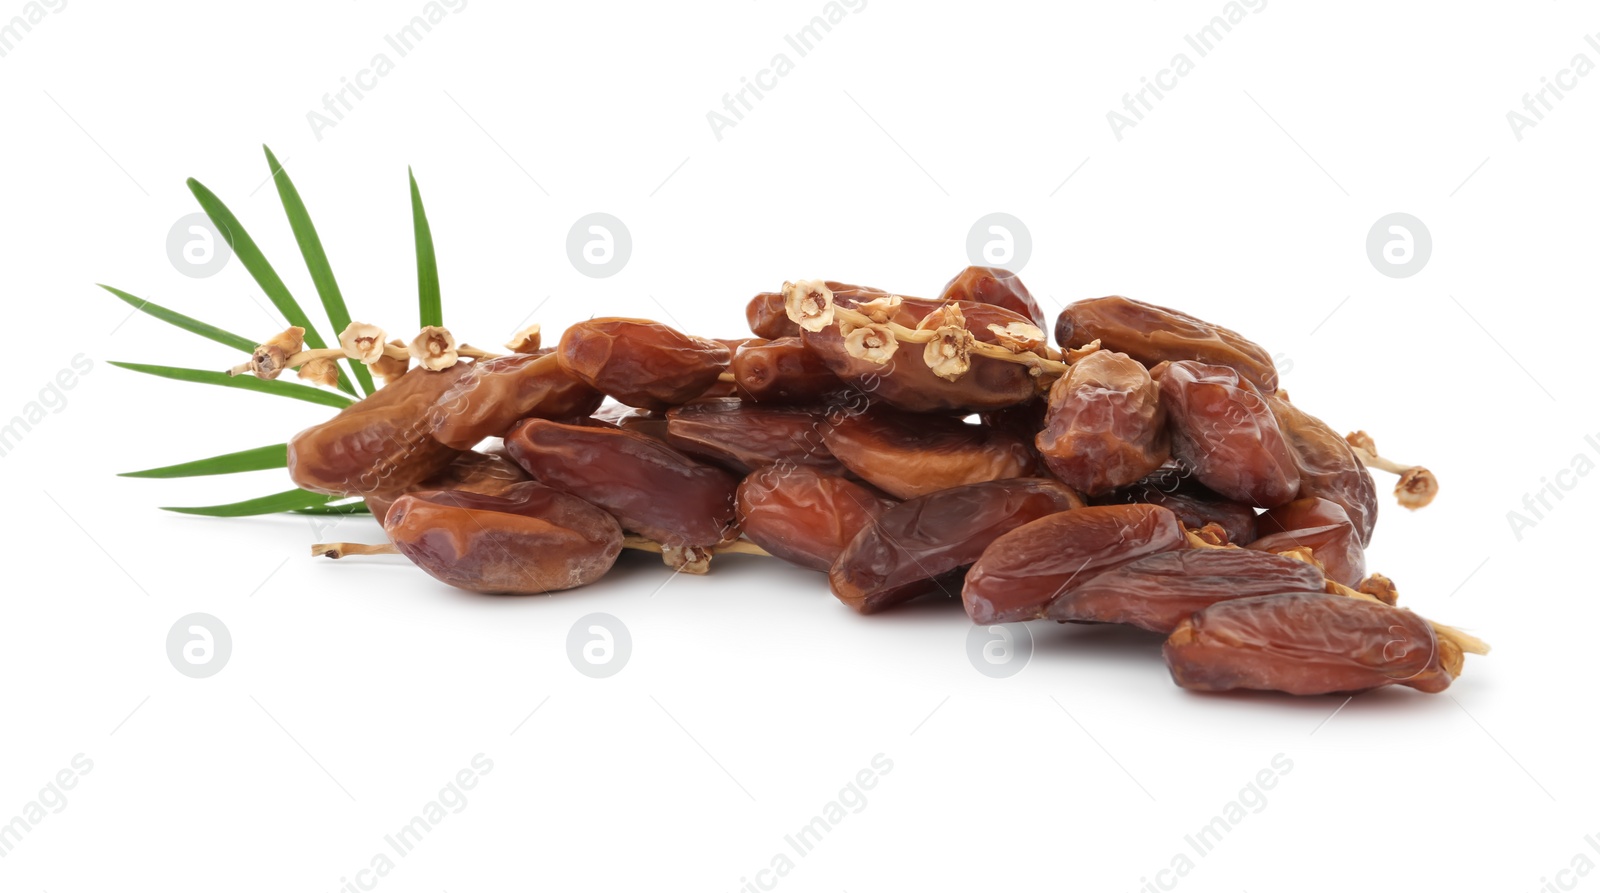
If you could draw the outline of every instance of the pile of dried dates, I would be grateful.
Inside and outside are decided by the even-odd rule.
[[[833,595],[862,615],[890,610],[914,598],[956,594],[979,625],[1034,620],[1128,624],[1168,636],[1163,651],[1175,682],[1191,690],[1262,689],[1305,695],[1362,691],[1395,683],[1438,693],[1461,672],[1465,652],[1487,653],[1481,640],[1398,607],[1394,584],[1364,565],[1379,506],[1370,466],[1400,475],[1394,493],[1410,509],[1428,503],[1438,486],[1428,470],[1385,460],[1363,432],[1344,437],[1288,399],[1269,353],[1237,333],[1173,310],[1117,296],[1074,302],[1055,321],[1051,346],[1042,309],[1012,272],[970,267],[929,300],[829,281],[797,281],[748,302],[749,338],[704,339],[647,319],[595,318],[566,329],[555,347],[542,347],[537,326],[521,331],[503,356],[458,346],[445,329],[427,329],[408,349],[373,326],[353,323],[336,349],[306,351],[294,329],[264,344],[239,371],[272,378],[287,368],[327,381],[338,358],[367,362],[386,382],[378,391],[290,441],[289,472],[303,489],[364,499],[387,533],[389,545],[319,544],[314,551],[331,556],[396,551],[445,584],[483,593],[544,593],[586,585],[606,573],[625,547],[656,552],[677,572],[705,573],[719,552],[766,554],[826,574]]]

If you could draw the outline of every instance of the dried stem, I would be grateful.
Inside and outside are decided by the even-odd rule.
[[[324,557],[332,559],[337,559],[354,555],[369,555],[398,554],[398,549],[391,543],[369,544],[342,542],[314,544],[311,548],[312,557]]]
[[[1378,454],[1374,441],[1365,431],[1358,431],[1347,435],[1346,440],[1365,466],[1389,472],[1400,476],[1393,491],[1400,506],[1413,510],[1423,508],[1434,499],[1439,490],[1438,480],[1427,468],[1420,466],[1410,466],[1390,460]]]
[[[1050,359],[1033,352],[1016,352],[996,344],[976,340],[969,346],[972,354],[1028,366],[1032,374],[1056,377],[1066,373],[1069,365],[1057,359]],[[935,329],[913,329],[891,321],[880,323],[867,314],[851,308],[835,306],[834,313],[836,319],[858,327],[881,326],[890,330],[898,341],[904,343],[926,344],[939,339]]]

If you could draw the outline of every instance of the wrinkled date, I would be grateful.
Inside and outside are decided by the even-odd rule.
[[[417,484],[416,490],[458,491],[484,495],[502,495],[515,485],[532,480],[528,474],[518,465],[504,456],[472,451],[460,453],[446,468]],[[365,501],[374,518],[381,523],[395,500],[402,494],[368,496]]]
[[[1399,683],[1427,692],[1443,691],[1450,684],[1462,658],[1458,650],[1449,654],[1426,621],[1409,611],[1353,598],[1322,594],[1286,594],[1219,602],[1180,623],[1162,649],[1175,682],[1183,688],[1200,691],[1267,690],[1303,695],[1359,692]]]
[[[969,424],[957,418],[912,414],[877,405],[859,413],[839,418],[821,429],[821,435],[832,455],[861,478],[898,498],[907,499],[960,485],[1027,476],[1035,473],[1037,462],[1026,441],[988,426]]]
[[[821,434],[828,424],[825,411],[797,407],[755,406],[736,399],[699,401],[667,411],[667,441],[684,453],[716,462],[742,474],[764,466],[776,464],[804,465],[839,474],[845,469],[830,453]]]
[[[627,530],[638,533],[669,547],[712,546],[736,536],[735,499],[739,479],[722,469],[693,459],[664,444],[630,431],[602,426],[574,425],[531,419],[518,424],[506,438],[506,449],[514,460],[540,482],[579,497],[613,514]]]
[[[828,366],[797,337],[786,337],[758,344],[743,345],[735,352],[730,366],[737,395],[746,401],[765,404],[802,404],[820,401],[845,386]]]
[[[739,524],[743,535],[775,556],[802,567],[827,572],[849,543],[874,519],[896,503],[862,484],[812,468],[793,466],[771,466],[752,473],[741,483],[737,495]]]
[[[1258,538],[1248,545],[1249,549],[1273,552],[1280,552],[1298,548],[1310,548],[1315,559],[1323,565],[1328,578],[1351,587],[1356,586],[1365,575],[1365,558],[1359,535],[1343,507],[1329,500],[1308,496],[1263,513],[1257,519]]]
[[[1375,483],[1345,439],[1320,420],[1280,398],[1270,397],[1268,401],[1282,430],[1287,437],[1297,460],[1301,483],[1298,493],[1300,497],[1319,497],[1340,504],[1355,526],[1363,546],[1369,544],[1377,520],[1378,502]]]
[[[536,354],[516,354],[477,362],[428,410],[433,436],[448,446],[466,451],[487,437],[502,437],[516,421],[529,417],[558,419],[587,416],[598,408],[605,396],[564,369],[550,350]]]
[[[1165,361],[1191,360],[1232,368],[1266,394],[1277,391],[1278,375],[1270,355],[1260,346],[1227,329],[1174,310],[1116,295],[1072,303],[1059,314],[1054,335],[1062,348],[1077,348],[1099,339],[1102,348],[1122,352],[1150,367]]]
[[[1301,485],[1297,461],[1267,402],[1258,391],[1231,368],[1188,361],[1169,363],[1158,374],[1161,397],[1169,416],[1173,453],[1182,465],[1192,470],[1201,483],[1228,499],[1266,508],[1282,505],[1295,498]]]
[[[471,368],[471,363],[459,362],[444,371],[406,374],[347,408],[328,421],[298,433],[288,443],[288,470],[297,487],[324,494],[371,496],[403,493],[449,465],[460,452],[443,444],[431,435],[430,407]]]
[[[942,301],[969,301],[1001,307],[1030,321],[1043,332],[1048,330],[1048,324],[1043,311],[1016,273],[1003,268],[970,266],[946,283],[938,298]]]
[[[1170,456],[1165,413],[1158,388],[1145,367],[1126,355],[1102,349],[1081,359],[1051,386],[1044,427],[1035,438],[1036,445],[1050,471],[1070,485],[1092,496],[1134,483],[1162,466]]]
[[[1170,633],[1195,611],[1225,600],[1291,592],[1324,592],[1324,577],[1315,567],[1292,558],[1242,549],[1223,548],[1215,549],[1188,549],[1154,554],[1074,584],[1048,604],[1045,616],[1054,620],[1130,624],[1153,632]]]
[[[400,552],[429,574],[450,585],[476,592],[534,594],[567,589],[591,583],[608,571],[621,551],[624,536],[616,520],[608,513],[578,498],[531,481],[513,486],[496,496],[453,491],[425,491],[401,496],[391,508],[385,522],[386,533]]]
[[[1191,473],[1181,468],[1169,466],[1157,470],[1134,484],[1093,500],[1097,504],[1141,503],[1161,506],[1173,512],[1186,527],[1198,530],[1208,524],[1214,524],[1222,528],[1231,544],[1243,546],[1256,539],[1256,513],[1251,506],[1227,500],[1196,481]]]
[[[576,324],[564,332],[556,354],[562,366],[587,384],[624,404],[645,409],[664,410],[699,396],[715,385],[732,358],[728,347],[714,340],[686,335],[660,323],[648,320],[623,318],[598,318]]]
[[[1028,478],[975,484],[943,490],[904,502],[882,513],[856,536],[832,566],[829,574],[831,589],[840,600],[862,614],[875,613],[950,584],[983,553],[986,546],[997,537],[1033,520],[1082,507],[1081,496],[1055,480]]]
[[[968,615],[977,624],[990,624],[1042,618],[1051,602],[1078,582],[1153,554],[1185,548],[1187,541],[1181,524],[1171,512],[1157,506],[1135,504],[1092,507],[1051,515],[1018,527],[991,542],[967,573],[962,595]]]

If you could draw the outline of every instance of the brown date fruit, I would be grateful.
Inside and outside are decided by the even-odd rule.
[[[697,401],[667,411],[667,442],[685,454],[713,461],[743,475],[756,468],[777,464],[811,466],[831,473],[844,474],[844,468],[829,452],[821,433],[828,425],[824,412],[799,407],[757,406],[735,399]]]
[[[829,573],[831,589],[840,600],[862,614],[875,613],[955,582],[963,569],[974,562],[993,539],[1033,520],[1082,507],[1081,496],[1057,481],[1040,478],[1024,478],[975,484],[943,490],[903,502],[882,513],[853,539],[833,564]]]
[[[1078,360],[1050,389],[1045,427],[1036,435],[1035,444],[1049,470],[1066,483],[1093,497],[1135,482],[1161,467],[1171,454],[1160,390],[1144,366],[1124,354],[1102,349]]]
[[[1182,526],[1171,512],[1157,506],[1134,504],[1092,507],[1051,515],[1018,527],[992,541],[969,570],[961,593],[968,615],[975,623],[990,624],[1042,618],[1051,602],[1073,584],[1153,554],[1185,548],[1188,543]]]
[[[1370,543],[1377,519],[1378,500],[1375,482],[1347,441],[1325,423],[1279,397],[1269,397],[1268,401],[1297,458],[1301,482],[1297,496],[1326,498],[1344,508],[1359,534],[1362,546]]]
[[[426,490],[458,491],[486,495],[501,495],[512,486],[532,480],[528,474],[514,462],[503,455],[472,451],[467,451],[460,454],[444,469],[421,482],[415,489],[419,491]],[[374,518],[381,523],[395,500],[404,494],[369,495],[365,501]]]
[[[670,547],[710,546],[736,537],[735,496],[739,479],[723,469],[693,459],[664,444],[637,433],[601,425],[573,425],[532,418],[519,423],[506,437],[506,448],[514,460],[540,482],[590,502],[614,515],[624,528]]]
[[[732,357],[726,346],[714,340],[690,336],[651,320],[612,317],[591,319],[571,326],[562,336],[556,354],[562,366],[585,383],[624,404],[645,409],[664,410],[696,398],[715,385]]]
[[[1198,482],[1190,471],[1173,466],[1165,466],[1133,484],[1092,500],[1096,504],[1106,505],[1132,503],[1159,505],[1173,512],[1187,528],[1198,529],[1212,523],[1221,527],[1232,544],[1242,546],[1256,539],[1256,513],[1252,507],[1225,499]]]
[[[741,346],[734,354],[730,366],[737,395],[746,401],[765,404],[802,404],[816,402],[845,386],[818,356],[806,347],[799,337],[786,337],[758,344]]]
[[[1225,498],[1270,509],[1295,499],[1301,484],[1297,460],[1270,407],[1255,387],[1229,367],[1185,361],[1169,363],[1158,376],[1161,399],[1168,413],[1173,453],[1180,464],[1192,471],[1201,483]]]
[[[614,517],[578,498],[534,482],[525,482],[506,489],[499,496],[452,491],[423,491],[405,495],[396,500],[385,521],[385,531],[400,552],[433,577],[458,588],[485,593],[537,594],[583,586],[601,577],[612,566],[622,549],[623,533]]]
[[[1460,651],[1440,640],[1427,622],[1413,612],[1359,599],[1325,594],[1284,594],[1218,602],[1179,624],[1162,649],[1175,683],[1195,691],[1265,690],[1307,695],[1359,692],[1399,683],[1426,692],[1442,692],[1453,680],[1452,666],[1459,669]]]
[[[343,410],[329,420],[296,434],[288,443],[288,473],[298,487],[320,493],[355,496],[386,495],[406,492],[449,465],[461,451],[444,445],[431,435],[430,406],[472,368],[472,363],[460,362],[443,371],[413,370]]]
[[[1364,554],[1359,535],[1345,510],[1338,504],[1326,499],[1306,497],[1267,511],[1257,518],[1257,539],[1246,548],[1271,552],[1285,551],[1297,548],[1309,548],[1317,561],[1322,562],[1327,578],[1351,587],[1357,586],[1366,574]]]
[[[1262,391],[1271,394],[1277,390],[1278,375],[1271,356],[1263,348],[1232,331],[1180,312],[1117,295],[1080,301],[1067,306],[1058,317],[1054,334],[1061,348],[1077,348],[1099,339],[1102,348],[1124,353],[1149,367],[1161,362],[1189,360],[1232,368]]]
[[[668,421],[665,413],[648,410],[637,409],[616,403],[608,403],[603,405],[591,415],[590,420],[638,433],[664,443],[668,442],[667,433]],[[577,420],[567,420],[572,423],[581,423]]]
[[[739,524],[744,536],[775,556],[802,567],[826,572],[860,531],[895,502],[876,491],[855,482],[808,467],[777,465],[759,469],[744,479],[737,492]]]
[[[969,370],[954,382],[937,376],[924,362],[920,345],[901,345],[899,351],[885,365],[849,355],[838,326],[830,326],[818,332],[801,331],[802,340],[842,381],[875,400],[912,412],[965,414],[999,409],[1027,402],[1036,394],[1036,386],[1025,365],[973,354]],[[998,337],[986,327],[993,324],[1003,327],[1019,322],[1031,324],[1027,319],[1000,307],[970,302],[957,302],[966,317],[966,326],[980,342],[997,343]],[[912,329],[925,317],[944,305],[940,302],[906,297],[889,320]],[[836,293],[834,297],[839,306],[851,307],[870,297]]]
[[[1051,601],[1044,616],[1061,621],[1122,623],[1165,634],[1171,632],[1194,612],[1224,600],[1293,592],[1324,592],[1324,575],[1310,564],[1287,557],[1237,548],[1201,548],[1157,553],[1095,576],[1080,584],[1075,584]]]
[[[1016,273],[1003,268],[970,266],[946,283],[938,298],[942,301],[955,300],[977,302],[1001,307],[1027,319],[1042,332],[1048,331],[1048,324],[1043,311]]]
[[[965,422],[957,418],[909,413],[882,406],[872,406],[861,412],[841,416],[822,428],[821,436],[834,457],[858,476],[896,497],[906,499],[965,484],[1030,476],[1036,472],[1037,460],[1025,441],[995,429]]]
[[[487,437],[501,437],[513,424],[526,416],[557,419],[590,415],[600,406],[604,395],[565,370],[550,350],[534,354],[514,354],[477,362],[428,410],[434,438],[455,449],[469,449]]]
[[[750,330],[758,337],[769,339],[778,339],[788,337],[797,337],[800,333],[799,326],[787,317],[785,296],[781,293],[773,292],[762,292],[752,298],[746,307],[746,317]]]

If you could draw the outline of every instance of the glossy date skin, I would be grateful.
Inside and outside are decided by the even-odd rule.
[[[1168,414],[1173,456],[1208,488],[1230,500],[1270,509],[1295,499],[1301,483],[1298,462],[1269,405],[1257,389],[1231,368],[1187,361],[1169,363],[1156,373],[1162,402]]]
[[[825,411],[798,407],[756,406],[737,399],[698,401],[667,411],[667,440],[672,446],[689,455],[715,462],[741,474],[769,465],[780,464],[809,466],[841,475],[845,469],[829,452],[821,432],[828,426]]]
[[[1302,547],[1311,549],[1315,558],[1324,565],[1327,578],[1355,588],[1366,574],[1364,554],[1358,532],[1342,507],[1332,501],[1308,496],[1266,512],[1257,518],[1258,538],[1246,547],[1255,550],[1278,552]]]
[[[1173,512],[1186,527],[1198,530],[1208,524],[1214,524],[1223,529],[1232,545],[1244,546],[1256,538],[1256,513],[1251,506],[1228,500],[1200,484],[1188,470],[1167,465],[1133,484],[1092,500],[1094,504],[1142,503],[1161,506]]]
[[[819,332],[801,332],[802,340],[842,381],[875,400],[912,412],[960,414],[995,410],[1027,402],[1036,394],[1035,382],[1024,365],[976,355],[972,356],[970,369],[955,382],[938,377],[922,360],[920,351],[904,345],[887,364],[880,365],[869,360],[848,355],[838,326],[830,326]],[[978,341],[997,343],[997,336],[986,328],[991,324],[1029,323],[1027,319],[997,306],[971,302],[958,302],[966,318],[966,327]],[[890,320],[913,329],[924,317],[943,306],[940,302],[906,297]],[[862,298],[835,292],[835,301],[839,306],[853,307]]]
[[[1042,332],[1050,331],[1043,311],[1016,273],[1004,268],[969,266],[946,284],[938,297],[942,301],[968,301],[998,306],[1027,319]]]
[[[730,365],[736,394],[745,401],[767,405],[802,404],[818,402],[845,386],[821,358],[807,348],[799,337],[785,337],[752,345],[745,345],[736,350]]]
[[[803,466],[770,466],[749,474],[741,484],[737,495],[739,524],[744,536],[775,556],[799,566],[826,573],[846,547],[874,519],[894,505],[895,501],[872,489],[842,477]]]
[[[1135,504],[1091,507],[1049,516],[1018,527],[992,541],[969,570],[961,593],[968,615],[975,623],[988,624],[1043,618],[1051,602],[1075,583],[1154,554],[1186,548],[1187,542],[1182,526],[1171,512],[1157,506]]]
[[[297,486],[315,492],[335,495],[380,496],[406,492],[449,465],[460,452],[432,437],[429,411],[435,401],[471,369],[472,363],[462,361],[443,371],[413,370],[342,410],[334,418],[296,434],[288,444],[288,471]]]
[[[1124,354],[1102,349],[1080,359],[1051,386],[1044,427],[1034,441],[1049,470],[1066,483],[1092,497],[1134,483],[1162,466],[1170,457],[1170,445],[1160,391],[1144,366]]]
[[[531,481],[506,488],[500,496],[451,491],[423,491],[402,496],[396,500],[385,521],[385,531],[399,551],[433,577],[453,586],[480,593],[537,594],[582,586],[599,578],[613,565],[622,548],[623,532],[613,516],[577,498]]]
[[[415,489],[421,491],[435,490],[464,492],[485,495],[501,495],[514,486],[532,479],[519,465],[502,455],[471,451],[460,454],[444,469],[419,483]],[[395,500],[403,494],[368,496],[365,501],[374,518],[381,523]]]
[[[428,411],[434,438],[450,447],[467,450],[488,437],[502,437],[516,421],[529,417],[558,419],[586,416],[597,410],[605,396],[564,369],[550,350],[535,354],[515,354],[477,362]]]
[[[1340,505],[1354,524],[1363,546],[1370,543],[1377,519],[1378,500],[1375,482],[1345,439],[1325,423],[1281,398],[1269,396],[1268,401],[1296,456],[1301,483],[1297,496],[1324,498]]]
[[[1077,348],[1099,339],[1101,348],[1125,353],[1150,368],[1164,361],[1193,361],[1230,367],[1264,393],[1275,393],[1279,379],[1271,356],[1264,349],[1235,332],[1180,312],[1117,295],[1075,302],[1067,306],[1058,317],[1054,334],[1061,348]]]
[[[562,367],[592,387],[622,403],[642,409],[663,410],[701,396],[718,383],[718,379],[731,360],[729,348],[718,341],[687,335],[652,320],[613,317],[592,319],[573,325],[563,334],[556,354]]]
[[[1445,690],[1454,678],[1441,659],[1440,642],[1427,622],[1409,611],[1367,601],[1325,594],[1282,594],[1220,602],[1181,622],[1162,648],[1175,683],[1194,691],[1266,690],[1305,695],[1362,692],[1396,683],[1430,693]]]
[[[1082,509],[1081,496],[1057,481],[1040,478],[1024,478],[975,484],[943,490],[904,502],[886,511],[858,533],[833,564],[829,573],[831,589],[842,602],[862,614],[876,613],[955,582],[961,570],[976,561],[991,541],[1025,523],[1062,512]]]
[[[721,468],[695,460],[664,444],[634,432],[602,425],[575,425],[530,418],[518,424],[505,439],[509,455],[539,482],[576,496],[611,513],[627,529],[669,547],[710,546],[736,537],[735,496],[739,479]]]
[[[839,418],[821,429],[821,435],[833,457],[863,479],[898,498],[908,499],[960,485],[1030,476],[1036,472],[1037,460],[1025,440],[987,426],[970,424],[957,418],[906,413],[886,406],[873,406],[862,412]]]
[[[1202,548],[1157,553],[1090,578],[1080,584],[1074,584],[1048,604],[1045,617],[1061,621],[1123,623],[1166,635],[1196,611],[1225,600],[1291,592],[1324,592],[1324,575],[1310,564],[1290,558],[1251,550],[1227,548],[1208,549]]]

